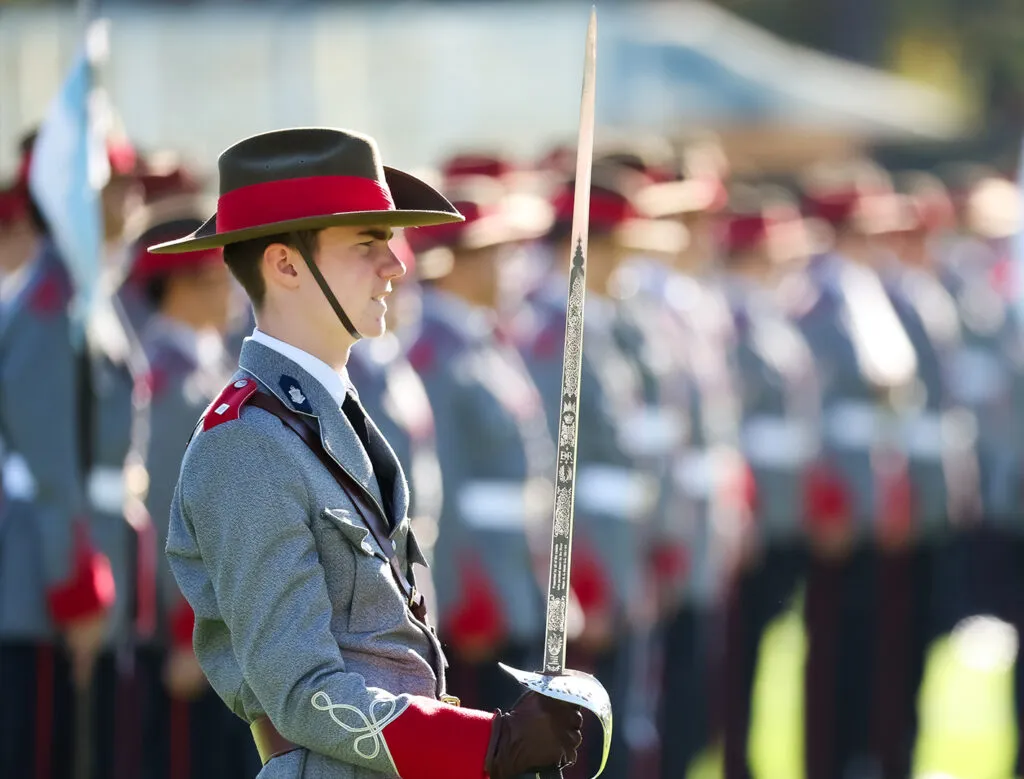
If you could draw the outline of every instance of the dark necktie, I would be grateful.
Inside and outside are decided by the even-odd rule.
[[[353,395],[347,393],[341,408],[355,431],[367,454],[379,486],[386,518],[389,524],[393,526],[395,521],[393,514],[393,491],[397,474],[393,460],[388,454],[386,445],[379,433],[368,425],[366,415],[358,401]]]

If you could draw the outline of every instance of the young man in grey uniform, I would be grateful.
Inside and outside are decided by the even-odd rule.
[[[193,645],[204,673],[227,706],[250,723],[265,766],[260,777],[354,778],[372,772],[409,779],[499,779],[574,761],[583,718],[577,708],[528,693],[507,713],[462,709],[447,695],[442,651],[409,574],[410,563],[424,561],[407,519],[408,487],[393,452],[362,408],[343,371],[351,345],[360,338],[381,335],[391,281],[405,270],[387,246],[393,227],[451,223],[462,218],[442,195],[408,174],[382,166],[374,140],[347,131],[313,128],[276,131],[245,139],[225,151],[219,159],[220,191],[216,216],[185,238],[153,247],[154,251],[189,251],[224,245],[226,263],[246,290],[256,312],[257,329],[243,346],[239,371],[205,413],[186,452],[171,511],[167,550],[173,574],[195,614]]]

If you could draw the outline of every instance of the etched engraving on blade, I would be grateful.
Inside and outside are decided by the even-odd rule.
[[[565,604],[568,600],[571,565],[571,547],[573,532],[574,496],[578,423],[579,385],[582,364],[583,318],[585,294],[585,258],[582,242],[578,238],[571,266],[566,324],[565,351],[563,358],[562,405],[559,422],[557,471],[556,475],[545,643],[544,671],[548,673],[559,673],[564,667],[567,624]]]

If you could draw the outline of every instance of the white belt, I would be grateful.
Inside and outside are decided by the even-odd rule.
[[[574,505],[582,511],[629,521],[640,521],[653,506],[656,494],[656,485],[651,477],[631,469],[607,465],[588,464],[579,468],[577,473]]]
[[[976,438],[977,433],[976,424],[972,415],[965,411],[951,411],[946,413],[924,412],[906,418],[902,424],[906,452],[912,457],[918,459],[939,460],[945,451],[969,449]]]
[[[806,464],[815,456],[817,449],[817,442],[810,426],[800,421],[779,416],[763,414],[754,416],[745,421],[742,428],[743,453],[751,465],[757,467],[795,470]]]
[[[849,401],[835,404],[826,410],[825,419],[825,429],[828,440],[836,446],[851,449],[868,449],[881,442],[885,421],[885,416],[877,405],[864,401]]]
[[[88,477],[87,488],[88,499],[91,508],[104,513],[113,514],[120,514],[124,511],[125,499],[125,491],[124,468],[100,466],[92,469]]]
[[[727,447],[713,447],[705,449],[693,449],[680,456],[676,462],[673,475],[678,486],[690,497],[702,499],[710,499],[742,463],[742,459],[737,452]]]
[[[31,501],[35,499],[37,494],[37,483],[27,463],[19,453],[11,453],[4,460],[0,470],[0,479],[2,479],[2,494],[11,500]]]
[[[537,484],[535,480],[528,481],[492,480],[479,480],[469,482],[460,489],[457,498],[459,512],[465,524],[476,529],[495,530],[510,530],[523,529],[528,519],[546,509],[550,511],[550,489],[546,483]]]
[[[682,441],[686,431],[685,418],[675,410],[651,406],[645,406],[628,417],[623,428],[622,439],[625,447],[633,456],[648,457],[655,457],[669,453]]]

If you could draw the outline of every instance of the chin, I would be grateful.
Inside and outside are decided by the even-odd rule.
[[[374,319],[367,322],[365,327],[359,329],[360,334],[365,338],[374,338],[382,336],[387,330],[387,326],[383,317],[378,319]]]

